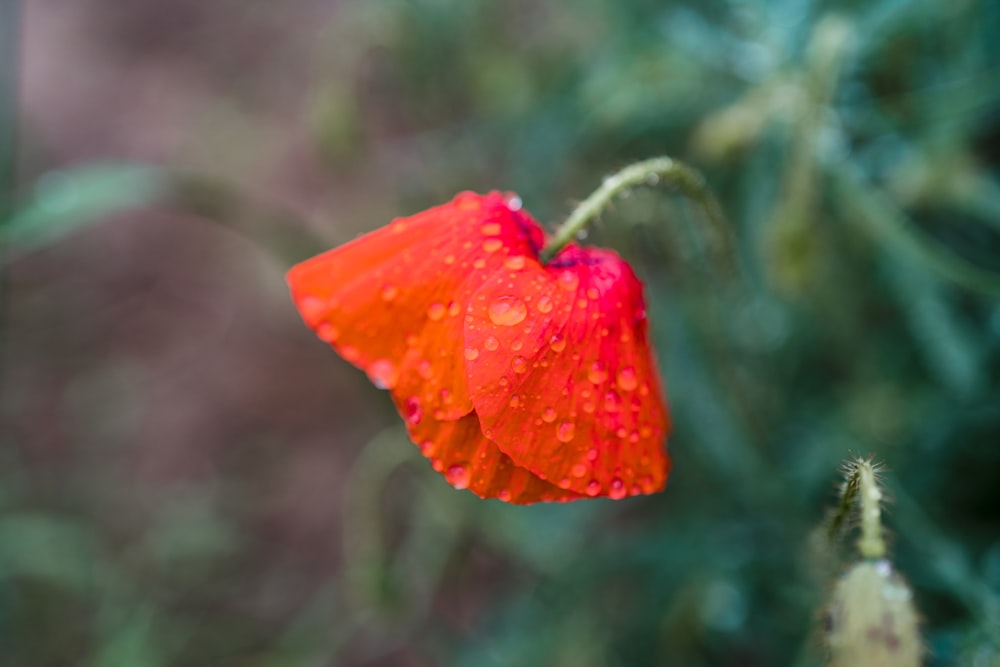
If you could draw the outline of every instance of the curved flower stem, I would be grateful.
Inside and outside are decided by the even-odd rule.
[[[631,164],[603,181],[602,185],[582,202],[556,231],[541,252],[541,261],[546,263],[575,238],[578,233],[611,202],[614,197],[626,190],[641,185],[656,185],[662,181],[674,186],[699,207],[709,224],[712,245],[717,248],[725,243],[727,236],[725,219],[720,206],[699,172],[669,157],[662,156]]]

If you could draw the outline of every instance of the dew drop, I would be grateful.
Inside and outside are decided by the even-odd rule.
[[[654,481],[652,477],[647,475],[642,477],[638,481],[644,493],[651,493],[654,491],[655,485]]]
[[[581,478],[587,473],[588,468],[585,464],[579,463],[571,467],[571,473],[574,477]]]
[[[623,498],[628,494],[624,482],[619,478],[614,478],[610,484],[609,497],[613,499],[619,499]]]
[[[524,256],[517,255],[509,257],[504,261],[504,265],[506,269],[513,270],[519,270],[524,268],[525,264],[525,260]]]
[[[494,351],[498,349],[499,345],[499,340],[492,336],[488,336],[484,339],[483,344],[484,348],[488,351]]]
[[[557,353],[563,351],[566,347],[566,340],[560,335],[556,334],[551,337],[549,344],[552,351]]]
[[[608,375],[603,363],[596,361],[589,368],[587,377],[589,381],[595,384],[601,384],[606,380]]]
[[[468,469],[463,465],[458,464],[448,467],[445,476],[448,482],[456,489],[463,489],[468,488],[470,481],[470,475]]]
[[[348,361],[351,362],[357,361],[360,357],[360,353],[357,348],[353,346],[347,345],[340,348],[340,353],[343,358]]]
[[[473,268],[477,269],[481,269],[485,267],[486,263],[485,259],[481,258],[477,258],[473,263]]]
[[[513,195],[507,199],[507,206],[510,211],[517,211],[521,209],[523,205],[522,199],[518,195]]]
[[[399,373],[388,359],[376,359],[368,369],[368,376],[374,385],[380,389],[391,389],[396,386],[396,382],[399,378]]]
[[[593,402],[587,401],[582,404],[582,409],[585,413],[590,414],[594,414],[596,407]]]
[[[464,351],[464,355],[467,360],[471,361],[476,359],[479,355],[478,349],[474,348],[466,348]]]
[[[450,265],[454,264],[455,260],[455,256],[453,254],[449,254],[444,258],[444,262],[446,265]]]
[[[433,441],[429,440],[424,440],[418,445],[422,453],[426,456],[431,457],[435,452],[436,448]]]
[[[558,482],[558,486],[563,489],[568,489],[572,481],[568,478],[563,478]]]
[[[440,398],[442,402],[446,404],[450,404],[454,401],[451,393],[447,388],[442,388],[439,393]]]
[[[633,430],[631,434],[629,436],[629,442],[634,444],[638,442],[640,438],[639,432],[635,430]]]
[[[472,192],[462,192],[454,197],[454,204],[460,209],[466,211],[475,211],[481,208],[480,196]]]
[[[509,403],[510,407],[514,408],[518,408],[521,402],[519,396],[515,394],[511,398]]]
[[[449,316],[453,317],[457,316],[460,312],[461,308],[457,302],[451,301],[448,306],[448,312]]]
[[[574,291],[577,289],[579,282],[579,276],[575,273],[571,271],[563,271],[559,277],[559,284],[568,291]]]
[[[600,292],[594,287],[589,287],[586,291],[587,297],[592,300],[597,300],[600,296]]]
[[[525,358],[521,356],[518,356],[513,359],[512,363],[512,367],[515,373],[522,374],[526,372],[528,366],[527,362]]]
[[[505,376],[501,376],[498,382],[501,387],[507,387],[509,384],[509,379]]]
[[[618,394],[613,391],[609,391],[605,394],[604,405],[604,410],[609,413],[616,413],[620,411],[621,405],[621,400]]]
[[[484,223],[480,228],[482,233],[487,236],[498,236],[501,232],[501,224],[494,222]]]
[[[404,419],[411,425],[417,425],[421,421],[422,415],[422,410],[419,399],[416,397],[409,397],[405,403],[405,412]],[[424,453],[430,456],[430,453],[425,448]]]
[[[536,305],[539,312],[546,314],[553,310],[553,303],[551,298],[547,296],[541,296],[538,301]]]
[[[332,343],[336,341],[340,334],[339,330],[334,326],[327,322],[323,322],[317,325],[316,330],[317,336],[322,340],[328,343]]]
[[[573,439],[575,431],[575,425],[571,422],[563,422],[558,426],[556,435],[558,440],[564,443],[568,443]]]
[[[639,394],[642,396],[647,396],[649,393],[649,388],[648,384],[644,383],[639,387]]]
[[[521,350],[523,346],[523,342],[519,339],[515,339],[511,344],[511,348],[513,351],[517,351]]]
[[[304,320],[312,326],[327,313],[327,306],[321,299],[313,296],[307,296],[298,301],[298,306]]]
[[[653,429],[647,425],[643,425],[640,431],[641,437],[647,439],[651,437],[653,433]]]
[[[552,423],[556,419],[557,415],[556,411],[550,407],[544,410],[542,414],[542,420],[548,423]]]
[[[626,429],[623,427],[619,427],[616,431],[616,435],[619,439],[623,439],[627,437],[628,433]]]
[[[505,489],[501,489],[498,494],[498,499],[505,502],[509,502],[511,498],[511,494],[509,490]]]
[[[435,322],[441,320],[444,316],[446,312],[446,308],[443,304],[435,302],[429,305],[427,313],[428,318]]]
[[[600,483],[595,480],[593,480],[588,483],[585,490],[587,495],[592,497],[597,496],[600,491]]]
[[[617,379],[618,387],[624,391],[633,391],[638,386],[638,382],[634,368],[630,367],[625,367],[618,372]]]
[[[488,313],[491,320],[494,324],[505,326],[511,326],[519,324],[526,318],[527,312],[527,307],[524,301],[516,297],[510,296],[504,296],[498,298],[491,303],[488,308]]]
[[[395,299],[399,291],[395,285],[387,284],[382,287],[381,293],[381,297],[384,301],[389,302]]]
[[[593,461],[597,459],[599,452],[596,447],[588,450],[586,455],[587,459]]]
[[[418,365],[417,369],[418,373],[422,379],[427,380],[431,379],[433,376],[433,371],[432,366],[430,362],[426,360],[422,360]]]
[[[494,238],[489,238],[483,242],[482,247],[484,252],[488,253],[492,253],[498,250],[503,247],[503,243],[500,239]]]

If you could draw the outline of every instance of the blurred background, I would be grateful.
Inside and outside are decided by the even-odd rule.
[[[842,461],[855,454],[884,461],[890,558],[914,588],[929,665],[999,666],[1000,655],[1000,3],[990,1],[478,0],[213,0],[0,0],[0,237],[4,246],[0,341],[0,663],[3,667],[564,665],[824,665],[822,609],[836,577],[857,557],[852,538],[816,549],[816,532],[834,504]],[[630,162],[661,153],[701,169],[727,214],[737,261],[712,255],[699,211],[669,187],[636,190],[607,210],[586,241],[613,247],[632,261],[647,285],[650,319],[675,421],[668,490],[654,497],[519,508],[451,489],[409,443],[388,398],[305,329],[287,297],[282,273],[294,262],[465,190],[515,190],[538,220],[555,225],[607,175]]]

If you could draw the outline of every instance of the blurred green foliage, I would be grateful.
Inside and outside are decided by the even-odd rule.
[[[558,221],[608,173],[634,160],[665,153],[700,168],[725,209],[736,245],[736,261],[722,264],[708,252],[699,212],[667,188],[636,191],[618,201],[587,238],[633,259],[648,288],[649,311],[676,427],[669,445],[675,464],[667,492],[652,498],[519,508],[453,491],[420,457],[399,426],[362,433],[343,424],[324,443],[358,452],[333,482],[343,512],[314,543],[340,548],[328,567],[299,572],[292,556],[269,552],[261,472],[302,454],[293,429],[223,431],[248,460],[205,446],[219,460],[213,475],[185,478],[183,492],[128,496],[129,472],[114,457],[137,432],[129,406],[154,403],[127,363],[101,373],[66,359],[44,360],[81,383],[63,416],[80,449],[36,457],[26,428],[5,428],[0,456],[0,665],[123,665],[823,665],[818,617],[835,579],[854,557],[848,549],[817,552],[811,537],[834,500],[839,465],[852,454],[873,455],[886,464],[891,558],[915,591],[929,665],[1000,666],[1000,33],[1000,4],[986,0],[704,2],[381,0],[343,3],[317,36],[320,66],[299,122],[339,200],[328,213],[361,217],[327,235],[342,239],[468,190],[513,189],[540,220]],[[4,227],[13,257],[116,210],[158,199],[168,172],[94,164],[47,174]],[[15,281],[6,313],[5,364],[37,347],[51,310],[19,295]],[[3,378],[3,420],[12,422],[30,401],[31,386]],[[305,383],[331,369],[287,365],[259,384]],[[229,205],[185,204],[237,230],[249,220]],[[348,390],[379,406],[382,424],[394,424],[386,399],[358,379]],[[321,249],[290,228],[270,231],[301,257]],[[279,293],[262,296],[289,330],[299,326]],[[236,17],[251,10],[225,2]],[[66,471],[47,457],[67,457]]]

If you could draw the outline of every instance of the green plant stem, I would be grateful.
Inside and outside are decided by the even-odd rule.
[[[721,208],[699,172],[669,157],[664,156],[648,159],[628,166],[604,180],[601,186],[576,207],[567,219],[555,232],[541,253],[542,262],[548,262],[580,233],[589,222],[594,218],[617,196],[627,190],[640,185],[654,185],[664,182],[677,188],[685,196],[696,204],[705,216],[709,226],[710,244],[719,252],[728,240],[726,223]]]
[[[20,5],[19,0],[0,0],[0,232],[12,215],[15,189],[14,180],[16,153],[16,128],[19,50]],[[0,234],[0,400],[2,400],[4,370],[3,366],[4,332],[8,329],[4,321],[7,316],[7,279],[3,259],[7,249]]]

